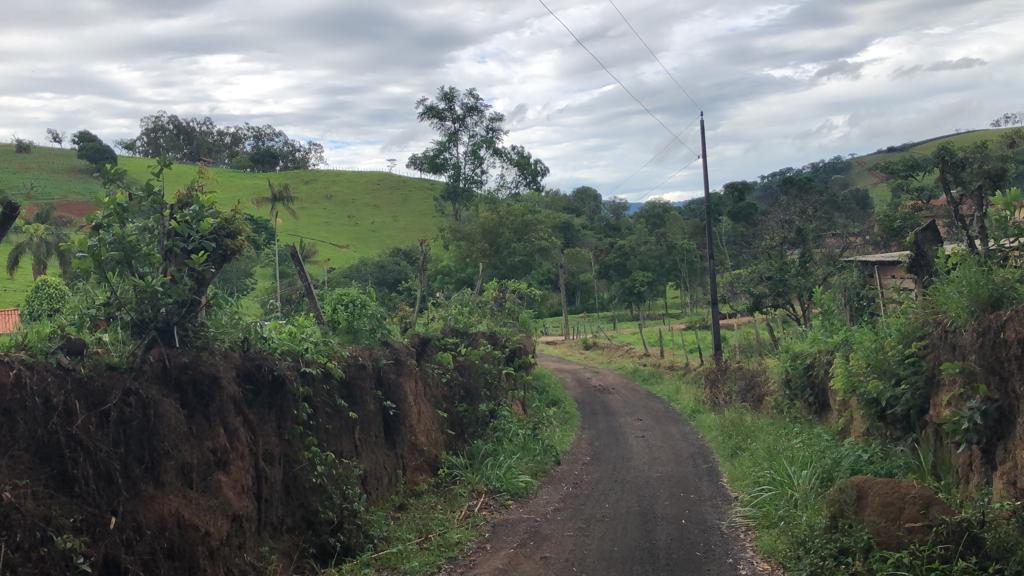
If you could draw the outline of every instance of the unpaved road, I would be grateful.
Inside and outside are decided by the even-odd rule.
[[[759,574],[744,546],[722,527],[733,499],[722,484],[713,456],[694,430],[670,406],[627,379],[612,372],[551,357],[541,357],[541,364],[557,373],[578,404],[582,425],[572,450],[547,479],[534,497],[510,510],[495,521],[470,558],[448,569],[445,574],[533,576],[537,575],[630,576]]]

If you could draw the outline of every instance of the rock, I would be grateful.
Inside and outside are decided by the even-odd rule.
[[[866,476],[857,476],[838,482],[826,497],[826,511],[829,522],[833,529],[850,524],[863,527],[878,547],[890,551],[903,550],[914,544],[921,544],[946,535],[935,533],[935,528],[946,525],[946,520],[955,516],[955,511],[940,498],[932,489],[909,480],[877,478]]]

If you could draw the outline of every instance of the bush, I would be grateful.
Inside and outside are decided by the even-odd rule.
[[[924,359],[927,333],[922,323],[913,317],[914,308],[908,306],[901,315],[890,316],[852,330],[849,355],[836,358],[832,373],[834,386],[842,395],[855,398],[872,423],[881,425],[882,430],[899,437],[905,437],[917,431],[922,417],[927,413],[929,405],[929,393]]]
[[[963,252],[948,259],[946,268],[927,292],[923,308],[925,314],[949,328],[962,330],[967,328],[979,319],[994,313],[1009,309],[1024,302],[1024,271],[1014,268],[1005,268],[984,261],[980,258]]]
[[[286,320],[277,320],[265,323],[258,323],[254,339],[257,346],[272,356],[298,364],[300,372],[316,375],[326,372],[337,379],[343,376],[340,367],[343,356],[335,341],[321,329],[310,315],[303,314]]]
[[[837,351],[845,338],[826,335],[822,330],[815,329],[796,338],[784,340],[777,355],[776,376],[782,391],[784,399],[809,411],[813,416],[824,416],[831,407],[829,395],[831,383],[831,372]]]
[[[715,408],[741,404],[756,409],[761,407],[770,394],[770,386],[766,371],[763,366],[756,364],[723,363],[720,367],[713,366],[706,368],[703,372],[703,380],[705,401],[711,406]]]
[[[32,152],[34,144],[33,142],[29,140],[15,137],[14,140],[15,152],[19,154],[28,154]]]
[[[25,304],[21,315],[22,319],[28,322],[35,322],[52,318],[60,313],[66,306],[70,297],[70,291],[64,281],[60,279],[43,275],[36,280],[26,297]]]
[[[94,168],[98,169],[106,165],[117,165],[117,156],[113,149],[108,145],[102,142],[88,142],[79,146],[76,155],[78,159],[83,160],[94,166]]]
[[[75,249],[80,256],[75,262],[78,274],[98,289],[99,308],[93,321],[107,324],[119,322],[135,337],[173,347],[188,346],[191,332],[200,325],[207,291],[221,269],[246,249],[248,242],[249,230],[237,208],[230,211],[220,210],[206,184],[203,171],[169,203],[165,198],[163,188],[157,184],[170,164],[162,163],[153,171],[153,179],[140,186],[129,184],[124,170],[105,168],[102,172],[107,192],[98,211],[89,217],[90,227],[87,235],[78,239]],[[139,352],[149,351],[143,345]]]
[[[322,305],[325,320],[329,328],[347,343],[373,345],[388,341],[395,333],[382,306],[378,305],[374,291],[355,288],[343,288],[334,290],[327,294]]]

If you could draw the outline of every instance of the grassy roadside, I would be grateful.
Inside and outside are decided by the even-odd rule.
[[[323,576],[433,574],[448,562],[458,557],[479,534],[479,529],[487,520],[487,511],[533,492],[538,482],[570,447],[580,423],[575,404],[560,382],[551,372],[537,368],[525,400],[525,416],[508,409],[493,423],[486,437],[474,442],[461,453],[447,456],[435,481],[396,496],[389,502],[371,511],[369,522],[377,544],[359,558],[326,572]]]
[[[763,557],[782,566],[790,576],[825,574],[950,575],[1015,574],[1019,572],[993,572],[956,552],[936,546],[921,546],[897,554],[875,550],[865,534],[855,531],[834,533],[829,530],[824,507],[825,496],[837,481],[855,475],[909,478],[934,485],[935,480],[920,462],[927,455],[913,454],[912,450],[886,444],[842,439],[825,426],[805,418],[776,411],[758,412],[739,405],[713,410],[704,403],[701,378],[697,372],[669,371],[654,364],[639,366],[634,358],[603,355],[600,349],[585,351],[577,344],[543,345],[544,353],[616,370],[670,403],[693,423],[717,456],[722,473],[740,501],[732,520],[754,528],[756,547]]]

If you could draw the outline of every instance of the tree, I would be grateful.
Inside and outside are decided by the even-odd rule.
[[[310,140],[304,144],[291,138],[287,134],[271,125],[218,126],[211,118],[182,117],[162,111],[141,118],[139,134],[134,138],[116,141],[116,144],[130,154],[154,157],[166,157],[179,162],[199,163],[264,172],[313,168],[324,163],[323,146]]]
[[[170,167],[170,161],[160,160],[151,173],[152,178],[140,186],[130,183],[123,169],[105,167],[100,175],[107,192],[98,211],[91,216],[87,235],[77,240],[76,253],[81,255],[81,272],[97,287],[94,322],[119,323],[129,335],[140,339],[139,353],[145,354],[156,344],[173,347],[187,346],[202,321],[201,312],[209,306],[207,291],[222,269],[249,247],[248,228],[238,207],[228,211],[220,210],[207,186],[208,172],[202,168],[187,187],[177,192],[172,202],[167,202],[163,181],[164,172]]]
[[[521,146],[512,145],[500,151],[499,155],[502,165],[495,188],[495,193],[502,196],[508,196],[519,195],[531,191],[542,191],[544,180],[550,171],[544,162],[535,158]]]
[[[932,157],[913,154],[908,153],[896,159],[879,163],[875,168],[890,178],[890,189],[893,199],[908,197],[916,201],[924,203],[928,202],[935,198],[937,194],[934,186],[927,182],[927,178],[935,169],[935,163]]]
[[[956,224],[964,235],[966,245],[971,252],[987,257],[989,249],[989,238],[987,212],[989,200],[996,192],[1007,188],[1010,182],[1012,161],[1008,153],[992,149],[987,141],[981,141],[966,147],[958,148],[946,143],[939,146],[933,155],[939,171],[939,181]],[[973,206],[974,214],[973,222],[968,222],[964,210],[969,202]]]
[[[460,221],[464,209],[473,201],[474,195],[482,191],[488,183],[490,170],[495,166],[502,152],[501,145],[507,132],[503,127],[504,115],[493,111],[473,87],[464,91],[451,86],[441,86],[434,100],[424,97],[416,102],[417,119],[435,129],[438,137],[422,152],[410,156],[406,167],[425,173],[445,177],[445,186],[439,197],[440,202],[448,206],[453,220]]]
[[[52,128],[47,128],[46,132],[48,141],[59,146],[59,147],[63,148],[63,145],[65,137],[65,133],[56,129]]]
[[[34,280],[47,273],[50,260],[56,258],[62,273],[66,276],[69,272],[73,253],[69,247],[71,219],[64,215],[57,214],[55,206],[51,204],[44,206],[37,211],[28,223],[23,224],[18,228],[21,238],[15,242],[8,255],[6,266],[7,272],[12,278],[26,255],[32,258],[32,272]]]
[[[71,141],[72,145],[77,147],[88,143],[101,142],[100,138],[90,131],[85,129],[75,132],[72,136]]]
[[[297,200],[288,183],[274,185],[268,177],[267,183],[269,190],[269,195],[254,199],[253,203],[257,206],[269,206],[269,212],[274,225],[274,242],[276,293],[276,300],[279,312],[281,305],[281,285],[279,259],[278,236],[279,210],[284,209],[294,218],[298,218],[297,214],[293,207]]]
[[[105,165],[117,165],[117,156],[113,149],[102,141],[98,136],[87,130],[81,130],[72,135],[72,144],[77,147],[77,151],[76,155],[78,159],[83,160],[89,163],[98,171]]]

